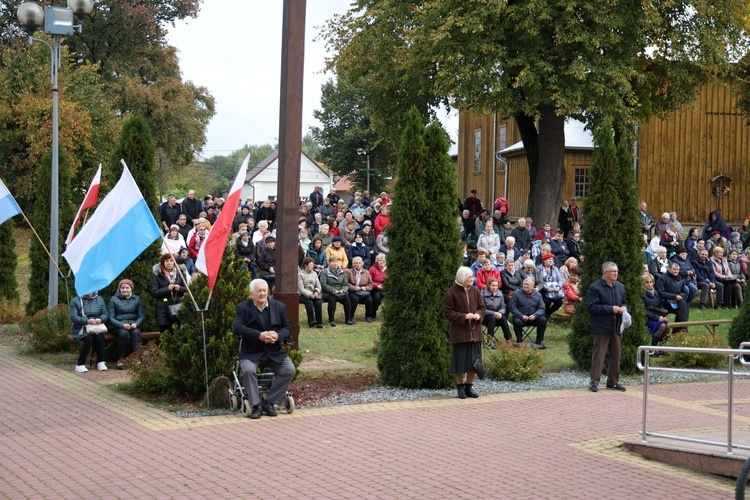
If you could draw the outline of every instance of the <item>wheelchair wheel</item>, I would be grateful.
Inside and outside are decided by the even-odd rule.
[[[249,401],[248,399],[243,399],[241,409],[242,413],[244,416],[249,418],[251,414],[252,410],[252,406]]]
[[[285,409],[288,414],[292,414],[294,412],[295,406],[295,402],[293,396],[290,394],[288,394],[285,399],[284,404]]]
[[[230,411],[233,413],[237,412],[239,408],[239,401],[236,395],[237,394],[231,393],[229,398],[230,404]]]

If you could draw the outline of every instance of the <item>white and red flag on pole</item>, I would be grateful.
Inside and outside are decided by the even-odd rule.
[[[99,194],[101,171],[102,167],[99,163],[99,167],[93,179],[82,204],[77,213],[69,232],[65,242],[67,246],[72,242],[75,236],[75,230],[80,222],[83,211],[93,207],[97,204]]]
[[[245,179],[250,155],[248,154],[244,160],[226,199],[223,208],[216,221],[211,227],[209,235],[201,246],[195,264],[197,269],[208,276],[208,288],[213,291],[216,282],[224,251],[230,234],[232,230],[232,226],[240,200]]]

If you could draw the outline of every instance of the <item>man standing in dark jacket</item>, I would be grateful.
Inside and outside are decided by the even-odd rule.
[[[529,251],[531,250],[531,238],[526,228],[526,218],[519,218],[517,222],[517,227],[512,230],[511,234],[515,239],[515,245],[520,253],[524,253],[524,250]]]
[[[241,338],[241,348],[239,356],[244,386],[252,406],[250,419],[259,419],[263,413],[269,416],[277,416],[274,405],[280,405],[295,374],[296,370],[282,344],[292,336],[284,303],[268,297],[268,287],[265,281],[257,279],[250,283],[251,300],[244,301],[237,305],[232,328],[233,333]],[[259,366],[269,366],[276,376],[264,400],[261,401],[257,378],[257,370]]]
[[[593,354],[592,358],[590,392],[597,392],[602,372],[605,356],[609,354],[607,388],[622,391],[626,390],[619,382],[621,347],[622,338],[621,329],[623,315],[626,311],[626,294],[624,286],[617,281],[618,273],[617,265],[613,262],[605,262],[602,266],[603,276],[589,287],[586,293],[586,306],[590,316],[591,328],[594,340]]]
[[[187,220],[191,221],[199,218],[202,210],[202,201],[195,199],[195,190],[188,190],[188,196],[182,201],[182,213],[187,216]]]
[[[163,229],[167,234],[172,225],[177,223],[179,216],[181,213],[181,207],[176,204],[176,196],[173,194],[169,194],[167,202],[162,204],[160,208],[160,215]]]
[[[309,196],[309,200],[312,204],[313,213],[317,213],[319,209],[323,204],[323,197],[320,186],[315,186],[313,192]]]

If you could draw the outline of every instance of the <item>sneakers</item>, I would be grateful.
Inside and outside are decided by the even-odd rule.
[[[107,367],[105,362],[98,362],[97,365],[97,370],[102,371],[107,371]]]
[[[594,393],[598,392],[598,387],[595,385],[591,384],[589,388],[589,391]]]
[[[625,392],[626,390],[627,389],[619,384],[615,384],[614,386],[607,386],[607,389],[616,390],[621,392]]]
[[[76,365],[75,370],[75,372],[82,373],[86,373],[88,370],[85,365]]]
[[[545,344],[542,342],[538,342],[537,344],[536,342],[537,349],[542,349],[542,350],[547,348]]]

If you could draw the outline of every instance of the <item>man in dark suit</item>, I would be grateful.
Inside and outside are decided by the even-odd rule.
[[[591,383],[589,388],[590,392],[597,392],[605,358],[609,354],[607,388],[622,391],[627,390],[619,382],[623,315],[626,311],[626,293],[623,284],[618,281],[618,266],[613,262],[605,262],[602,266],[602,278],[591,284],[586,293],[586,306],[590,315],[591,329],[594,341],[591,369]]]
[[[232,327],[233,333],[241,337],[241,347],[239,356],[244,386],[252,406],[250,419],[259,419],[263,413],[269,416],[277,416],[274,405],[280,405],[296,372],[294,365],[281,344],[291,336],[290,326],[284,304],[268,297],[268,285],[263,279],[256,279],[251,282],[250,287],[252,299],[236,305],[236,313]],[[257,370],[258,366],[269,366],[275,375],[275,379],[264,400],[261,402],[257,378]]]

